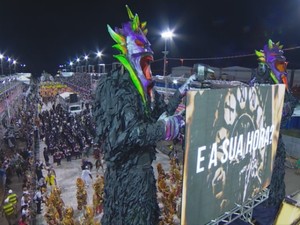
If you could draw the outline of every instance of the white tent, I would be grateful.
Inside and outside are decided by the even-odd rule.
[[[64,99],[68,99],[72,93],[73,94],[75,93],[73,92],[64,92],[60,94],[60,97]]]
[[[17,78],[17,80],[27,84],[29,85],[30,83],[31,74],[29,73],[23,73],[25,74],[20,74]]]

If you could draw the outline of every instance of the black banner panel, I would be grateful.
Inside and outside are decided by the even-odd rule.
[[[185,147],[182,204],[181,225],[205,224],[229,211],[250,198],[256,196],[260,191],[268,186],[270,182],[277,145],[285,91],[285,85],[266,85],[268,86],[245,87],[191,91],[187,95],[186,118]]]

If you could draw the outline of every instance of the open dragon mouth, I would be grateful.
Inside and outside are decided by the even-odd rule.
[[[284,83],[287,89],[288,87],[287,75],[287,70],[286,70],[288,62],[284,61],[276,61],[275,64],[275,69],[280,73],[280,77],[281,81],[280,84],[282,81],[283,85]]]
[[[141,58],[140,65],[142,69],[144,75],[147,80],[152,80],[152,74],[150,64],[150,62],[154,61],[153,60],[153,56],[151,55],[146,55]]]

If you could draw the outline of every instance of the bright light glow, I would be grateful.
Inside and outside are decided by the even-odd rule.
[[[176,84],[179,82],[177,80],[173,80],[173,83]]]
[[[160,35],[165,39],[172,39],[170,38],[174,37],[174,35],[173,31],[172,31],[169,30],[164,32]]]
[[[80,62],[80,59],[78,58],[75,60],[78,62]]]
[[[7,60],[9,63],[11,60],[10,56]]]
[[[102,56],[102,52],[97,51],[99,52],[97,52],[97,57],[101,58]]]
[[[85,60],[88,60],[88,56],[86,54],[84,57]]]
[[[0,58],[1,60],[5,57],[4,56],[3,54],[0,54]]]
[[[73,64],[73,62],[70,62],[69,65],[72,66]]]
[[[16,64],[18,62],[15,60],[13,60],[13,64]]]

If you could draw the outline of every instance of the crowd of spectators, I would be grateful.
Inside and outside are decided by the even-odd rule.
[[[53,162],[58,164],[56,165],[61,165],[61,160],[65,158],[67,162],[73,159],[77,159],[83,156],[87,157],[94,152],[94,148],[97,148],[97,145],[94,145],[93,140],[95,131],[95,127],[92,121],[91,115],[90,108],[85,108],[81,113],[73,115],[67,112],[62,108],[60,104],[53,103],[52,107],[48,110],[45,110],[39,113],[40,125],[40,136],[45,142],[46,146],[43,151],[45,162],[49,162],[49,156],[53,156]]]
[[[8,190],[11,190],[12,180],[13,176],[17,176],[18,180],[22,182],[22,192],[19,197],[21,199],[18,203],[18,214],[15,219],[19,220],[20,224],[29,224],[35,212],[36,207],[31,200],[34,194],[36,186],[34,168],[36,155],[35,154],[36,149],[35,143],[36,135],[36,119],[38,115],[37,113],[36,106],[39,100],[36,94],[37,87],[33,88],[31,93],[29,95],[25,94],[27,90],[21,85],[17,85],[11,90],[10,97],[13,102],[19,104],[14,104],[17,108],[14,114],[10,115],[11,117],[7,125],[15,129],[19,130],[19,137],[21,145],[16,145],[12,148],[8,148],[4,142],[1,143],[0,163],[1,171],[3,172],[2,177],[5,182],[5,188],[2,187],[1,197],[5,199],[8,194]],[[20,87],[22,87],[22,92],[20,92]]]
[[[91,101],[92,99],[92,91],[94,86],[96,86],[92,84],[96,81],[91,77],[91,75],[90,74],[80,73],[76,73],[72,76],[68,77],[64,77],[60,76],[61,77],[55,77],[55,80],[60,82],[64,84],[66,84],[70,87],[76,92],[80,93],[81,98],[85,101]]]
[[[4,90],[1,92],[0,97],[0,114],[8,110],[8,106],[10,111],[9,114],[13,117],[16,111],[16,106],[20,105],[20,103],[15,101],[19,101],[23,96],[20,95],[25,95],[26,86],[22,83],[17,81],[11,81],[10,85],[5,87]]]
[[[20,142],[25,144],[20,148],[16,145],[8,151],[5,149],[0,149],[0,164],[1,170],[6,178],[6,189],[4,189],[3,198],[6,196],[11,184],[14,175],[22,182],[22,193],[19,194],[20,202],[18,202],[19,212],[18,219],[21,224],[30,224],[32,219],[36,214],[41,213],[41,201],[37,201],[35,196],[39,193],[43,194],[43,190],[56,185],[56,175],[49,157],[53,157],[52,162],[59,166],[64,159],[63,163],[80,158],[82,159],[82,169],[92,169],[93,165],[87,158],[92,154],[99,158],[100,147],[93,142],[95,127],[92,121],[91,106],[90,102],[92,93],[84,91],[79,85],[84,86],[85,82],[91,83],[87,76],[80,75],[67,80],[79,91],[81,96],[85,96],[85,104],[83,103],[84,110],[80,113],[74,115],[67,112],[54,100],[48,103],[48,109],[41,111],[41,109],[45,103],[38,97],[38,84],[30,86],[31,90],[30,94],[23,85],[16,84],[10,91],[9,98],[9,104],[20,98],[15,105],[14,114],[10,116],[7,126],[12,126],[19,133],[18,138]],[[45,166],[38,158],[38,147],[35,145],[39,138],[45,142],[46,146],[43,150],[43,154],[45,161]],[[48,172],[43,175],[43,170]],[[0,101],[0,106],[1,104],[6,101]]]

